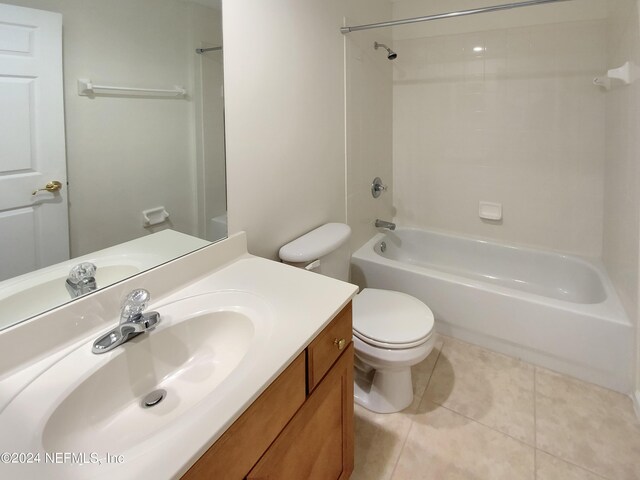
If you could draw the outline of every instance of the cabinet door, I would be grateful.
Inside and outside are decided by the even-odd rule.
[[[306,398],[305,385],[305,357],[302,353],[292,363],[232,425],[190,469],[181,480],[238,480],[243,478],[261,457],[266,449],[274,441],[304,403]]]
[[[247,480],[271,480],[294,479],[325,480],[348,479],[353,470],[353,346],[351,343],[302,407],[248,475]]]

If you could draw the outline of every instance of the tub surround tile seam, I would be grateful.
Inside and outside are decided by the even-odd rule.
[[[600,473],[596,472],[589,468],[583,465],[577,463],[573,461],[563,458],[544,449],[540,448],[535,448],[536,452],[541,452],[560,461],[582,470],[600,478],[603,480],[614,480],[613,477],[604,476]],[[536,466],[536,475],[537,473],[537,464]]]
[[[498,429],[478,420],[463,414],[444,405],[438,403],[432,400],[426,400],[426,401],[457,415],[480,425],[500,434],[504,435],[516,441],[521,444],[531,448],[536,449],[536,447],[510,434]]]
[[[412,383],[414,386],[414,398],[411,405],[403,411],[404,414],[415,415],[427,390],[433,376],[437,364],[444,347],[444,341],[437,332],[436,334],[434,346],[428,357],[416,366],[419,367],[424,363],[430,361],[431,356],[435,356],[433,363],[428,371],[415,371],[412,366]],[[417,378],[416,375],[419,375],[421,379],[426,378],[425,385],[416,390]]]
[[[418,405],[422,404],[423,400],[426,395],[428,389],[432,379],[433,379],[435,371],[442,354],[444,347],[446,343],[446,337],[440,335],[442,343],[438,351],[437,356],[432,369],[429,374],[429,377],[426,384],[421,396]]]
[[[445,344],[445,338],[441,335],[438,334],[442,343],[438,351],[433,367],[429,373],[429,377],[428,379],[417,406],[418,411],[420,410],[420,406],[423,402],[428,388],[441,355]],[[407,441],[414,426],[415,422],[414,418],[410,418],[410,425],[402,444],[397,457],[394,463],[394,466],[391,472],[390,479],[393,479],[398,465],[405,449]],[[419,412],[411,412],[410,417],[415,416]]]
[[[442,342],[437,354],[433,367],[429,373],[429,377],[426,384],[421,396],[419,402],[417,402],[417,408],[419,412],[421,406],[424,401],[425,396],[429,385],[433,376],[433,374],[437,365],[443,350],[445,342],[445,338],[439,338]],[[408,439],[415,423],[414,417],[410,419],[410,426],[403,441],[403,443],[398,455],[395,461],[394,466],[391,472],[391,478],[393,478],[397,468],[398,464],[403,453]],[[412,417],[419,413],[417,412],[411,412],[410,417]]]
[[[548,444],[550,435],[557,435],[547,431],[543,432],[545,419],[536,418],[537,449],[552,457],[579,468],[602,479],[623,478],[615,476],[621,472],[616,473],[615,466],[603,464],[589,466],[587,461],[574,458],[564,450],[558,448],[558,440],[552,438],[553,445],[544,445],[544,440],[538,445],[540,436],[546,436]],[[565,383],[575,388],[589,389],[588,397],[593,401],[593,395],[605,395],[610,402],[612,397],[624,396],[618,392],[605,387],[542,367],[536,367],[536,407],[541,406],[550,393],[543,393],[541,383],[545,376],[557,381]],[[564,404],[571,400],[568,395],[555,392],[551,395],[557,399],[561,398]],[[606,401],[603,397],[594,404]],[[607,409],[616,408],[608,404]],[[550,415],[547,410],[546,415]],[[579,435],[576,431],[574,435]]]
[[[486,429],[500,436],[516,442],[527,450],[529,450],[532,456],[532,462],[535,462],[535,447],[525,442],[506,433],[496,429],[476,420],[444,406],[436,403],[424,397],[421,403],[421,405],[431,404],[444,410],[456,417],[462,418],[470,424],[474,424]],[[416,424],[421,424],[417,420],[412,419],[410,428],[393,470],[392,480],[395,478],[395,473],[397,470],[404,452],[407,447],[411,432]],[[532,463],[530,472],[531,476],[530,478],[535,479],[535,474],[536,468],[535,463]]]
[[[517,433],[509,431],[508,425],[515,425],[519,422],[494,423],[491,415],[485,419],[471,413],[465,413],[464,405],[449,402],[450,396],[443,398],[438,398],[434,395],[428,396],[429,385],[425,391],[428,401],[471,420],[492,430],[504,434],[536,449],[535,436],[535,398],[534,389],[535,383],[534,366],[528,362],[516,357],[498,353],[484,347],[450,337],[441,336],[449,341],[444,341],[440,354],[446,359],[445,350],[472,351],[494,357],[496,361],[512,363],[527,373],[526,384],[526,394],[531,403],[526,410],[527,430],[528,434],[518,438]],[[440,381],[435,371],[440,363],[439,361],[435,367],[431,378],[436,382]],[[504,418],[509,416],[496,414]],[[492,368],[499,368],[495,364]]]
[[[394,465],[389,477],[390,480],[394,478],[399,462],[403,455],[408,439],[413,428],[415,423],[413,419],[410,419],[410,424],[402,443],[402,447],[401,447],[395,460]]]

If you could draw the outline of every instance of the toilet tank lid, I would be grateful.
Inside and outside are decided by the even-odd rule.
[[[315,260],[335,250],[344,244],[350,237],[351,230],[348,225],[340,223],[328,223],[317,228],[281,247],[279,251],[279,256],[283,261],[295,263],[308,262]]]

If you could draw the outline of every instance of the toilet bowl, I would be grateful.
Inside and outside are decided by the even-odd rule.
[[[434,342],[433,328],[435,320],[430,309],[423,303],[410,295],[393,291],[366,288],[353,299],[353,337],[356,359],[356,366],[354,392],[356,402],[368,409],[380,413],[400,412],[413,402],[413,390],[411,378],[411,367],[425,359],[432,350]]]
[[[353,337],[355,356],[354,396],[357,403],[370,410],[380,413],[390,413],[402,410],[413,402],[413,391],[411,377],[411,367],[425,359],[432,350],[434,342],[433,332],[434,318],[429,307],[416,298],[404,293],[387,290],[365,288],[353,299]],[[351,233],[349,225],[338,223],[328,223],[284,245],[278,253],[283,262],[345,281],[349,279],[350,254],[347,241]]]

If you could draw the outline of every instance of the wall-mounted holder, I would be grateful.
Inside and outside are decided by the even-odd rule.
[[[483,201],[479,201],[479,216],[481,219],[493,221],[498,221],[502,220],[502,204],[498,203],[489,202]]]
[[[375,177],[375,178],[372,183],[371,187],[371,191],[373,198],[379,198],[382,193],[383,192],[387,191],[387,185],[383,184],[381,179],[379,178],[381,177]]]
[[[157,225],[164,222],[169,218],[169,214],[163,206],[145,210],[142,212],[143,220],[143,226],[146,227]]]
[[[147,97],[152,97],[156,98],[163,97],[185,97],[187,93],[183,87],[176,86],[172,89],[159,89],[115,86],[109,85],[100,85],[94,84],[90,79],[78,79],[78,95],[91,97],[96,95],[107,96],[124,96]]]
[[[625,64],[617,68],[608,70],[607,75],[600,77],[594,77],[593,84],[604,88],[609,91],[612,86],[612,80],[616,80],[621,81],[624,85],[628,85],[636,81],[640,76],[640,69],[633,62],[627,61]]]

